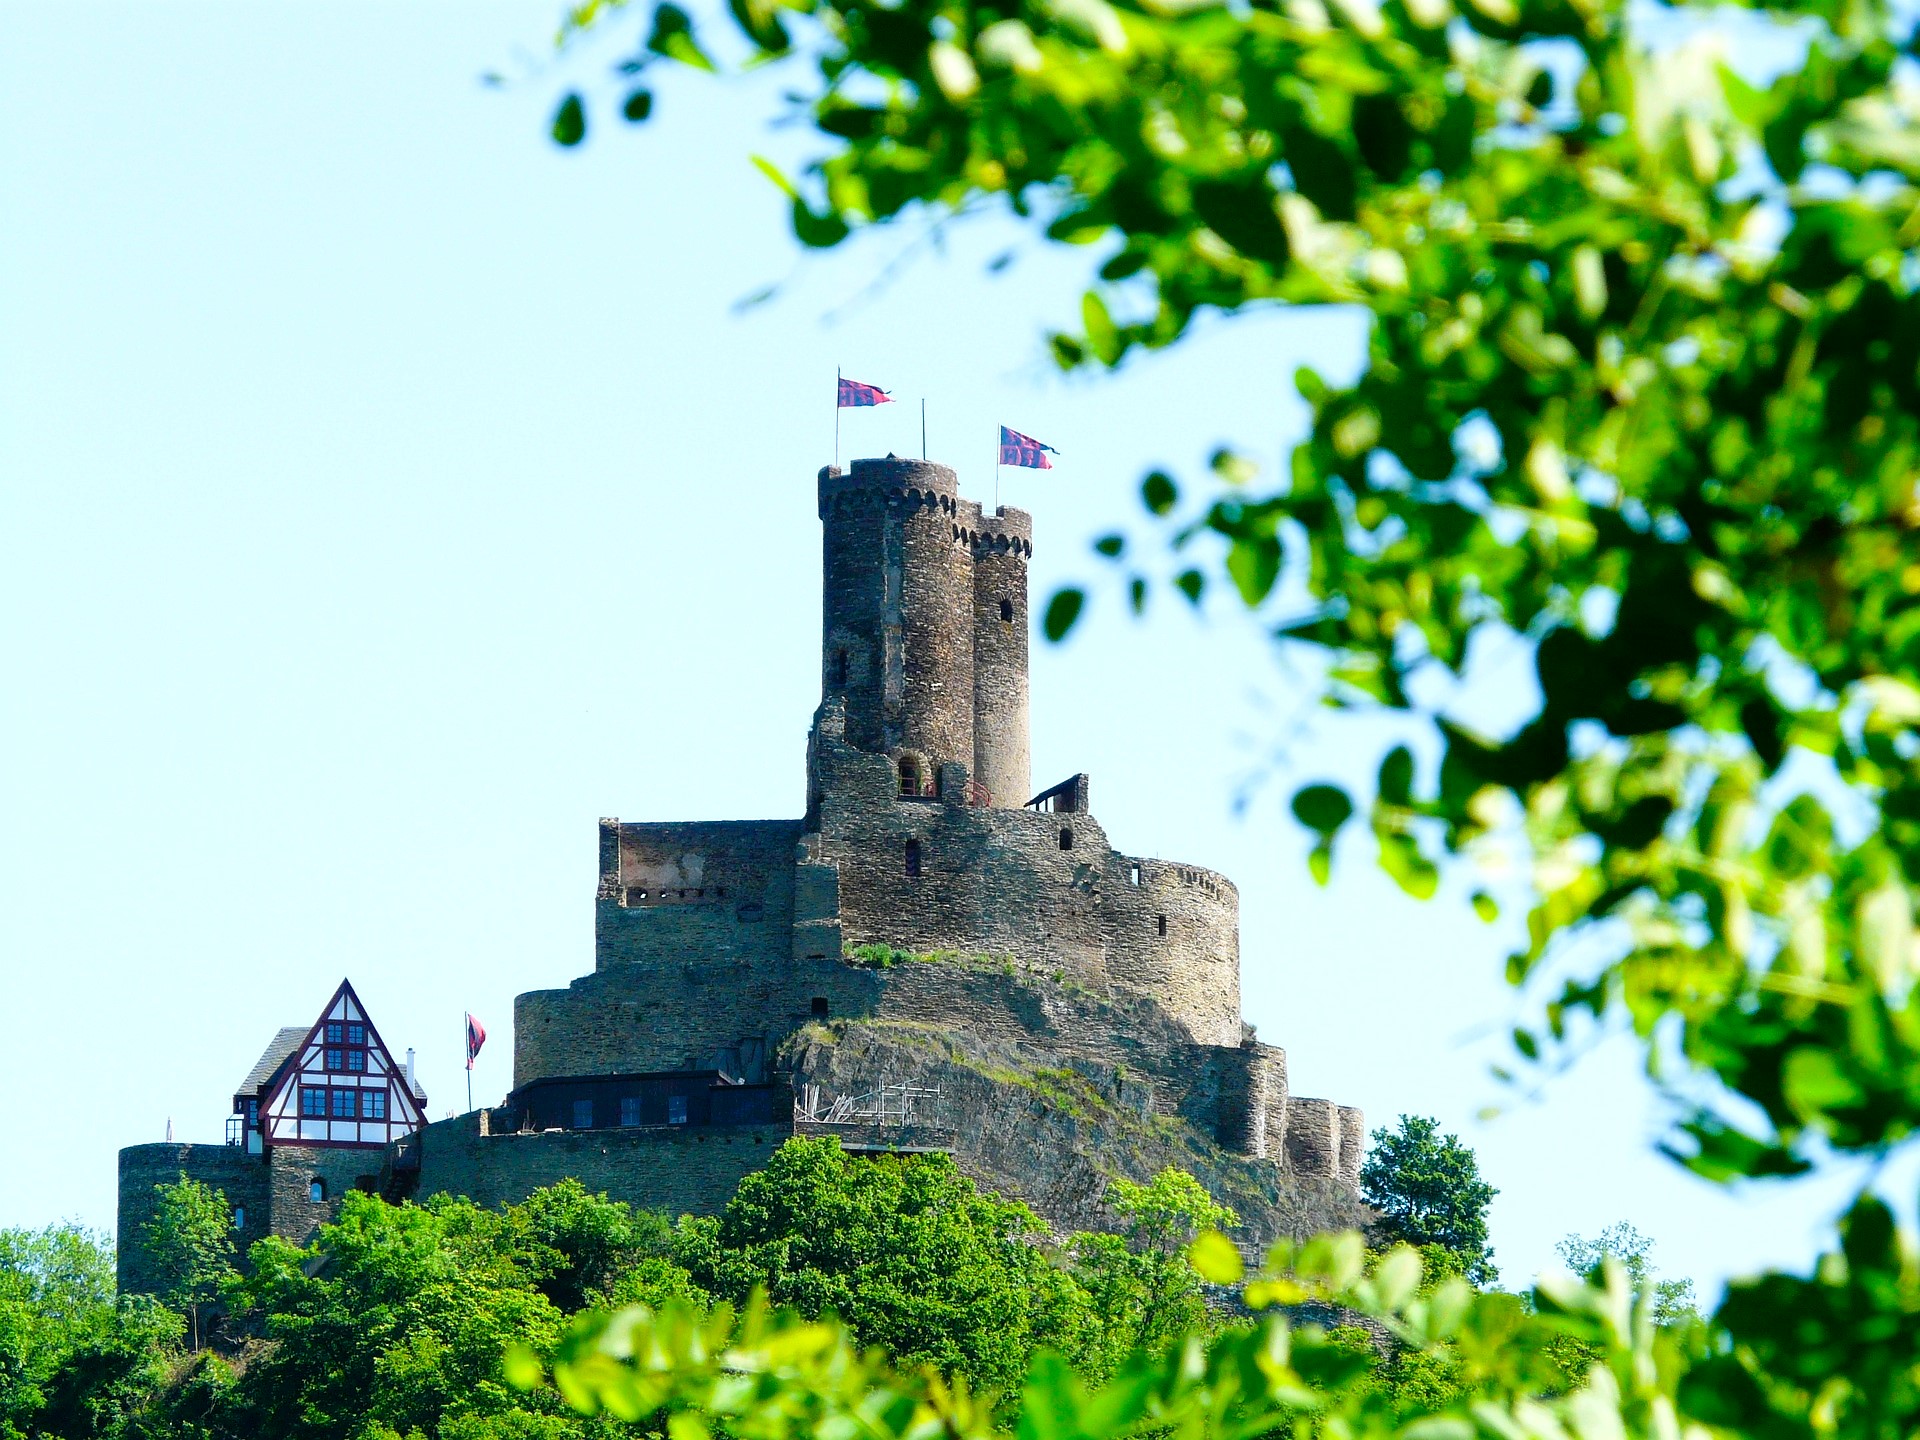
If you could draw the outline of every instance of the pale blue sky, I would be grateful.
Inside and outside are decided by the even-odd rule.
[[[818,540],[812,476],[830,454],[835,366],[906,402],[845,418],[845,454],[915,453],[924,394],[933,453],[990,501],[993,427],[1006,422],[1060,448],[1058,471],[1008,475],[1004,497],[1036,515],[1035,592],[1093,573],[1088,539],[1135,514],[1132,486],[1150,463],[1192,474],[1223,439],[1275,460],[1303,416],[1290,376],[1302,362],[1350,374],[1363,333],[1352,315],[1270,315],[1229,325],[1112,379],[1060,379],[1043,360],[1043,323],[1070,319],[1085,255],[1034,249],[999,277],[985,269],[1013,234],[997,222],[964,227],[873,286],[914,240],[884,233],[826,258],[799,255],[751,151],[793,156],[799,135],[767,136],[768,88],[669,83],[648,129],[600,128],[580,153],[553,148],[543,124],[563,74],[599,75],[606,51],[549,68],[557,8],[543,3],[1,4],[0,13],[0,1096],[0,1224],[112,1223],[116,1149],[164,1135],[217,1142],[231,1090],[277,1025],[306,1022],[347,974],[393,1045],[418,1047],[434,1115],[464,1104],[458,1035],[465,1007],[491,1027],[475,1098],[496,1101],[510,1082],[512,996],[590,969],[596,818],[736,818],[799,813],[805,727],[817,698]],[[1355,845],[1322,892],[1279,797],[1303,775],[1361,775],[1379,740],[1302,711],[1298,685],[1229,611],[1203,625],[1165,602],[1136,626],[1106,597],[1073,644],[1034,652],[1035,782],[1090,771],[1096,813],[1119,845],[1217,866],[1242,888],[1246,1014],[1288,1052],[1295,1089],[1363,1106],[1374,1125],[1405,1111],[1435,1114],[1474,1144],[1494,1184],[1497,1257],[1513,1281],[1550,1262],[1555,1239],[1627,1218],[1659,1240],[1658,1262],[1702,1281],[1806,1256],[1840,1194],[1834,1184],[1729,1196],[1651,1155],[1652,1111],[1627,1047],[1616,1043],[1497,1120],[1479,1121],[1512,1004],[1496,981],[1514,923],[1478,924],[1455,883],[1427,906],[1400,897]],[[1236,785],[1304,720],[1281,776],[1236,820]],[[781,280],[778,300],[737,314],[736,299]]]

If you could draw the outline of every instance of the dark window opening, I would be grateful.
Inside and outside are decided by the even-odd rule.
[[[1073,833],[1070,827],[1062,827],[1059,833],[1059,848],[1063,851],[1070,851],[1073,847]]]
[[[641,1124],[641,1101],[639,1096],[625,1096],[620,1098],[620,1125],[624,1127],[633,1127]]]
[[[232,1224],[235,1229],[243,1229],[246,1224],[246,1210],[244,1206],[236,1206],[233,1211]]]
[[[905,845],[904,859],[905,873],[908,878],[918,878],[922,872],[922,852],[919,840],[908,840]]]
[[[848,682],[849,668],[847,652],[843,649],[834,651],[829,668],[829,683],[836,686],[845,686]]]
[[[903,797],[918,797],[921,793],[921,777],[920,768],[917,761],[909,757],[903,757],[899,762],[898,768],[899,780],[899,794]]]
[[[1011,600],[1003,598],[1000,602],[1000,618],[1005,623],[1011,623],[1014,617],[1014,607]]]
[[[326,1183],[321,1177],[315,1177],[310,1181],[309,1190],[309,1198],[311,1203],[324,1203],[327,1197]]]
[[[593,1102],[591,1098],[575,1099],[572,1103],[572,1129],[586,1129],[593,1128]]]
[[[827,997],[815,996],[811,1002],[811,1016],[823,1019],[829,1016],[830,1009]]]
[[[1165,914],[1160,914],[1156,916],[1157,932],[1160,937],[1164,937],[1167,933],[1167,918]]]
[[[688,1097],[682,1094],[669,1096],[667,1102],[667,1120],[670,1125],[683,1125],[688,1123]]]

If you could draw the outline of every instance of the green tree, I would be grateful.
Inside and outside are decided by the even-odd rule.
[[[527,1216],[439,1196],[423,1205],[391,1206],[375,1196],[354,1192],[344,1198],[338,1221],[323,1227],[310,1252],[269,1236],[248,1252],[253,1272],[234,1293],[269,1342],[244,1370],[229,1419],[235,1428],[284,1440],[323,1440],[367,1434],[375,1428],[432,1434],[448,1421],[465,1417],[496,1417],[523,1407],[500,1377],[501,1356],[511,1342],[544,1350],[558,1335],[563,1315],[539,1288],[559,1271],[591,1273],[592,1264],[547,1245],[529,1246]]]
[[[201,1345],[203,1308],[218,1300],[224,1287],[236,1279],[233,1213],[222,1192],[183,1174],[177,1182],[154,1186],[157,1200],[153,1218],[144,1226],[142,1241],[156,1285],[156,1294],[163,1304],[186,1313],[190,1321],[192,1347],[196,1352]]]
[[[1096,545],[1131,605],[1146,605],[1162,572],[1190,599],[1225,585],[1283,645],[1311,652],[1323,700],[1398,719],[1367,795],[1309,783],[1293,797],[1320,877],[1359,815],[1382,865],[1413,896],[1435,895],[1444,865],[1520,854],[1529,863],[1527,938],[1506,966],[1539,1010],[1513,1037],[1523,1061],[1544,1060],[1624,1017],[1683,1118],[1666,1148],[1709,1179],[1802,1173],[1824,1157],[1876,1156],[1920,1130],[1920,1013],[1911,889],[1920,875],[1920,501],[1920,289],[1916,274],[1920,147],[1910,79],[1916,12],[1878,0],[1767,0],[1740,9],[1600,0],[1358,0],[1169,4],[1159,0],[770,0],[728,7],[752,63],[780,65],[816,157],[787,185],[798,237],[828,247],[869,226],[1003,207],[1055,243],[1085,245],[1090,275],[1077,332],[1053,337],[1063,365],[1119,366],[1135,350],[1182,342],[1197,315],[1283,304],[1355,304],[1370,316],[1366,373],[1347,385],[1302,372],[1313,426],[1276,478],[1225,452],[1197,487],[1154,472],[1140,486],[1155,544],[1116,531]],[[1831,1369],[1860,1347],[1806,1340],[1812,1316],[1868,1347],[1859,1369],[1898,1375],[1907,1291],[1847,1280],[1855,1267],[1898,1275],[1880,1204],[1862,1195],[1844,1230],[1852,1239],[1809,1278],[1770,1277],[1721,1307],[1746,1365],[1774,1356],[1786,1367],[1730,1397],[1717,1416],[1820,1413],[1841,1429],[1920,1411],[1900,1386],[1868,1393]],[[657,2],[627,66],[627,117],[647,117],[664,66],[714,67],[686,11]],[[1502,638],[1531,647],[1538,698],[1504,731],[1482,734],[1460,719],[1494,685],[1476,657]],[[578,144],[596,106],[573,93],[555,114],[555,139]],[[1078,587],[1048,602],[1045,630],[1064,635],[1086,608]],[[1805,1299],[1797,1329],[1750,1296]],[[602,25],[622,6],[588,2],[572,23]]]
[[[1037,1344],[1069,1344],[1080,1319],[1081,1297],[1071,1280],[1038,1245],[1042,1227],[1027,1206],[980,1193],[947,1156],[851,1157],[831,1138],[789,1140],[765,1169],[744,1179],[718,1219],[683,1221],[680,1255],[699,1287],[741,1305],[758,1289],[809,1316],[836,1315],[865,1343],[880,1345],[905,1366],[922,1363],[994,1388],[1017,1384]]]
[[[1067,1347],[1082,1378],[1098,1382],[1114,1374],[1135,1351],[1161,1347],[1179,1335],[1204,1330],[1208,1318],[1202,1282],[1188,1259],[1188,1247],[1201,1232],[1230,1230],[1239,1224],[1236,1213],[1215,1201],[1190,1174],[1170,1166],[1145,1185],[1117,1177],[1109,1186],[1108,1202],[1127,1227],[1124,1234],[1077,1234],[1069,1241],[1071,1275],[1086,1298],[1078,1338]]]
[[[1609,1257],[1621,1264],[1634,1288],[1651,1291],[1655,1323],[1672,1325],[1700,1318],[1692,1280],[1657,1276],[1650,1261],[1655,1242],[1628,1222],[1622,1221],[1606,1227],[1591,1239],[1572,1233],[1559,1242],[1555,1248],[1570,1271],[1582,1277],[1593,1277]]]
[[[1481,1178],[1475,1153],[1455,1136],[1442,1133],[1436,1119],[1402,1115],[1396,1130],[1375,1129],[1360,1177],[1363,1197],[1380,1213],[1379,1229],[1387,1239],[1419,1247],[1436,1247],[1454,1257],[1450,1265],[1476,1285],[1489,1286],[1497,1282],[1486,1216],[1497,1190]]]

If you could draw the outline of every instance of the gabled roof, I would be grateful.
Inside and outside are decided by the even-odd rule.
[[[425,1091],[393,1056],[349,982],[343,979],[313,1025],[279,1032],[274,1049],[291,1035],[292,1047],[272,1069],[259,1094],[262,1143],[376,1148],[405,1137],[425,1125]],[[329,1026],[364,1027],[364,1043],[350,1034],[324,1039]],[[369,1108],[368,1097],[388,1097]],[[261,1063],[266,1066],[273,1055],[272,1047]],[[316,1095],[319,1108],[308,1108]]]
[[[260,1089],[273,1079],[279,1070],[299,1049],[309,1032],[309,1027],[283,1027],[275,1035],[252,1069],[236,1090],[236,1095],[255,1096]]]

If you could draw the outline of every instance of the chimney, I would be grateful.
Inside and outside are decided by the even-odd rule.
[[[414,1094],[416,1089],[414,1077],[415,1061],[415,1050],[410,1046],[406,1051],[405,1074],[409,1095]]]

